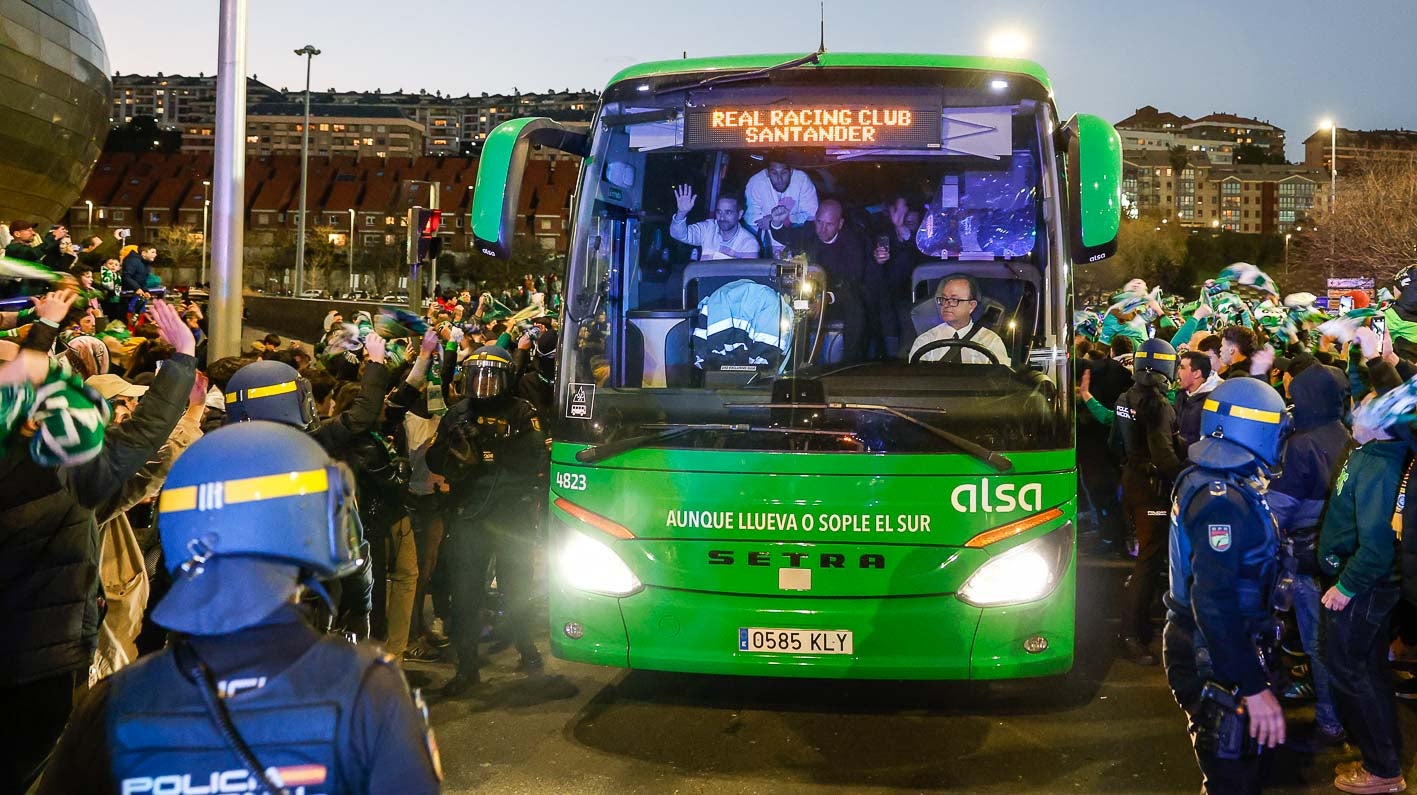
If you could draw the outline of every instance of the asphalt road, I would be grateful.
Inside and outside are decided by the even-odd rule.
[[[431,716],[442,752],[447,792],[512,793],[652,793],[1005,792],[1195,793],[1200,779],[1185,733],[1183,716],[1171,699],[1160,667],[1143,668],[1114,658],[1115,609],[1125,571],[1120,564],[1084,563],[1079,578],[1079,663],[1068,676],[1039,682],[988,684],[823,681],[678,675],[594,667],[549,658],[546,674],[530,678],[514,673],[515,651],[501,652],[483,672],[485,683],[468,698],[432,705]],[[1275,756],[1273,792],[1330,792],[1334,764],[1357,756],[1351,748],[1313,757],[1285,750]],[[1291,714],[1291,731],[1312,721],[1312,708],[1296,708]],[[438,684],[451,673],[449,665],[418,666]],[[1412,709],[1400,709],[1409,738],[1417,729]]]

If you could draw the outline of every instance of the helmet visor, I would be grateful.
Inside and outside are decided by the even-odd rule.
[[[329,483],[328,495],[329,539],[330,560],[336,577],[351,573],[363,565],[364,535],[356,497],[355,480],[351,470],[345,464],[341,463],[327,468]]]
[[[507,375],[503,368],[491,366],[474,366],[469,373],[467,381],[467,388],[468,396],[475,399],[489,399],[499,397],[506,392]]]

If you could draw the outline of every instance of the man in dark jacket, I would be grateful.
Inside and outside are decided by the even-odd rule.
[[[100,621],[98,580],[99,536],[93,510],[111,497],[153,456],[170,435],[184,411],[195,379],[194,339],[174,309],[161,302],[151,312],[163,338],[178,351],[159,372],[129,420],[108,430],[101,453],[84,463],[62,469],[42,466],[32,459],[28,445],[12,443],[0,456],[0,532],[0,638],[0,700],[16,719],[0,721],[0,792],[24,791],[64,727],[72,708],[74,688],[86,686]],[[48,352],[57,334],[59,319],[43,313],[24,342],[24,349]]]
[[[146,291],[151,273],[150,265],[156,258],[157,252],[155,247],[150,245],[144,245],[137,250],[129,253],[122,263],[122,290],[126,293],[134,293],[146,298],[150,297]]]
[[[1330,674],[1319,649],[1320,587],[1317,551],[1318,533],[1335,475],[1352,448],[1353,440],[1342,420],[1344,412],[1344,385],[1336,371],[1309,359],[1310,364],[1290,380],[1294,429],[1282,459],[1282,474],[1270,484],[1268,501],[1279,527],[1284,586],[1289,590],[1304,652],[1308,655],[1316,703],[1315,730],[1311,744],[1333,745],[1345,736],[1334,706]]]
[[[1176,411],[1179,419],[1179,435],[1187,447],[1199,440],[1201,419],[1206,396],[1221,383],[1220,377],[1212,370],[1210,358],[1204,353],[1197,351],[1188,351],[1180,354],[1177,372],[1178,387],[1175,398]]]
[[[1417,288],[1413,288],[1412,284],[1417,278],[1417,263],[1404,267],[1394,278],[1393,290],[1396,294],[1396,300],[1384,312],[1387,332],[1392,338],[1394,352],[1400,357],[1408,361],[1417,361]]]
[[[828,277],[828,289],[834,293],[836,301],[832,306],[833,318],[843,321],[843,363],[865,360],[868,336],[881,336],[866,329],[866,308],[865,285],[868,263],[867,245],[859,232],[844,220],[842,205],[833,199],[820,202],[814,223],[810,226],[795,227],[787,226],[788,212],[782,207],[774,208],[771,231],[774,240],[797,252],[805,252],[809,263],[821,267]]]
[[[9,225],[10,233],[14,239],[5,247],[4,252],[6,257],[34,262],[40,262],[53,251],[57,249],[57,242],[51,241],[36,243],[38,232],[33,222],[16,220]]]

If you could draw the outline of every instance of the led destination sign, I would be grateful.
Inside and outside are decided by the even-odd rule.
[[[858,103],[826,104],[805,106],[775,105],[768,107],[707,107],[690,109],[686,115],[684,134],[685,144],[692,148],[754,148],[766,146],[798,146],[908,148],[941,148],[941,111],[938,105],[895,102],[881,105]]]

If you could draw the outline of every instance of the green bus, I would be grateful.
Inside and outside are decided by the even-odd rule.
[[[551,646],[560,658],[610,666],[695,673],[878,679],[1002,679],[1064,674],[1074,661],[1076,468],[1071,366],[1071,270],[1114,252],[1120,214],[1120,143],[1114,128],[1095,115],[1059,120],[1046,72],[1029,61],[958,56],[821,53],[674,60],[633,66],[610,80],[590,129],[572,129],[545,118],[520,118],[499,125],[485,141],[475,186],[471,223],[480,251],[508,257],[514,236],[533,221],[522,186],[529,160],[553,151],[579,157],[555,390],[548,525]],[[942,322],[936,287],[963,276],[975,292],[970,322],[995,334],[993,349],[971,339],[904,345]],[[806,242],[813,233],[828,248],[844,233],[867,250],[866,270],[848,271]],[[874,239],[892,274],[872,247],[872,229],[896,229],[897,241]],[[871,332],[864,348],[850,325],[864,317]],[[767,185],[781,218],[752,196]],[[697,238],[685,231],[694,217],[707,218]],[[741,228],[752,243],[727,246]],[[897,207],[915,209],[902,225]]]

